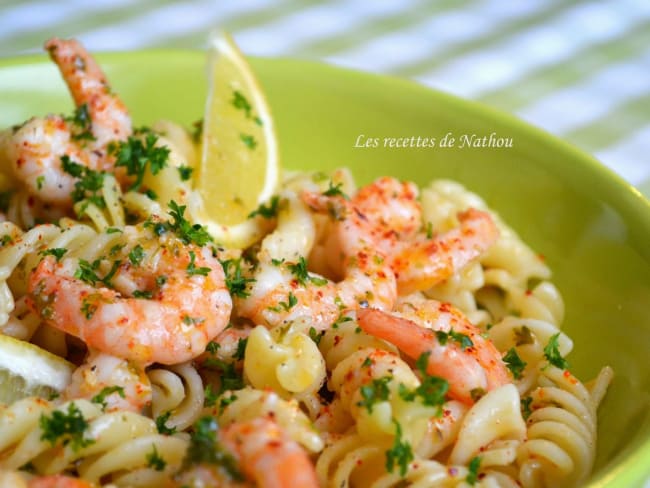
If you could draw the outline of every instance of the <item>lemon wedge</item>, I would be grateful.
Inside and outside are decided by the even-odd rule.
[[[47,398],[51,395],[62,392],[69,383],[74,369],[73,364],[33,344],[4,335],[0,335],[0,403],[9,404],[28,396],[39,396]]]
[[[211,36],[208,57],[208,94],[205,107],[200,160],[193,174],[193,186],[195,190],[195,201],[189,205],[194,219],[205,226],[217,242],[232,247],[243,248],[255,242],[264,233],[264,226],[260,219],[248,219],[249,214],[261,204],[268,201],[276,190],[279,178],[278,148],[273,121],[267,101],[249,65],[230,37],[224,33]]]

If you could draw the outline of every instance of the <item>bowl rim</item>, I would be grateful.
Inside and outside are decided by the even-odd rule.
[[[599,201],[612,205],[632,231],[641,231],[641,236],[633,237],[630,245],[645,237],[650,244],[650,198],[646,198],[637,188],[593,156],[563,139],[512,114],[478,101],[464,98],[427,86],[414,80],[387,74],[374,73],[352,68],[338,66],[320,61],[281,57],[269,57],[247,56],[255,68],[259,65],[266,65],[265,69],[281,69],[282,65],[298,65],[303,69],[320,70],[330,75],[356,78],[358,82],[381,82],[400,90],[416,91],[426,97],[443,98],[446,102],[461,106],[464,110],[473,111],[485,118],[491,118],[506,126],[511,126],[527,137],[542,141],[555,151],[569,155],[574,166],[560,168],[559,162],[549,159],[544,163],[577,184],[581,174],[588,174],[592,192],[602,190],[596,197]],[[642,461],[650,459],[650,439],[646,439],[635,451],[629,452],[624,449],[615,456],[626,456],[614,465],[612,460],[603,465],[597,477],[591,479],[588,487],[625,487],[650,482],[650,470]],[[133,58],[146,59],[173,56],[190,56],[203,60],[206,52],[199,49],[173,48],[145,48],[128,51],[96,51],[92,54],[102,62],[118,63],[131,62]],[[32,53],[0,58],[0,69],[9,69],[15,67],[49,62],[47,55],[42,53]],[[650,263],[650,247],[637,243],[636,250]]]

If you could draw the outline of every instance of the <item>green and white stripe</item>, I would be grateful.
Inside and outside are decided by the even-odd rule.
[[[525,0],[507,3],[497,0],[342,0],[321,2],[306,0],[83,0],[39,1],[0,0],[0,57],[39,51],[43,40],[51,36],[78,37],[92,50],[124,50],[168,46],[202,48],[211,29],[218,25],[231,31],[246,54],[268,56],[290,56],[321,60],[354,68],[409,77],[428,85],[507,110],[580,146],[650,194],[650,45],[650,3],[646,0]]]

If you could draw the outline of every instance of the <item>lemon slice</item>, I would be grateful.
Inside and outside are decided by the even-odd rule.
[[[51,395],[62,392],[70,381],[74,365],[63,359],[33,344],[4,335],[0,335],[0,402],[8,404],[28,396],[40,396],[46,398]]]
[[[204,116],[201,159],[193,176],[193,184],[198,201],[191,206],[194,219],[206,226],[217,242],[234,247],[246,247],[260,237],[263,230],[258,219],[248,219],[249,214],[261,204],[268,201],[276,190],[279,177],[278,149],[272,116],[264,95],[250,67],[230,37],[224,33],[211,36],[208,57],[208,93]]]

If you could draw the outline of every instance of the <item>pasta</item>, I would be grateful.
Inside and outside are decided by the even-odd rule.
[[[0,136],[0,180],[6,220],[0,223],[0,333],[37,345],[74,363],[76,369],[56,398],[29,396],[9,405],[0,404],[0,486],[54,486],[78,477],[82,487],[267,486],[373,487],[430,486],[536,487],[578,486],[588,478],[595,460],[598,407],[614,374],[608,366],[586,385],[571,374],[566,358],[575,345],[561,329],[565,306],[547,265],[481,198],[453,181],[435,180],[420,192],[415,184],[384,177],[358,189],[349,170],[322,173],[288,172],[276,195],[247,221],[260,239],[247,249],[227,248],[191,219],[204,210],[188,176],[197,165],[198,146],[183,127],[166,120],[134,131],[124,107],[102,80],[100,91],[78,106],[73,117],[34,118]],[[66,76],[92,76],[94,62],[76,42],[53,40],[47,43]],[[31,143],[45,147],[42,159],[23,149]],[[64,138],[63,150],[45,136],[46,129]],[[68,49],[76,56],[72,69],[61,56]],[[105,110],[92,106],[98,96]]]

